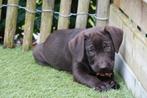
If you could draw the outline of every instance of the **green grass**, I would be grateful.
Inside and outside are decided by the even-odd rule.
[[[121,87],[119,90],[111,90],[107,92],[99,92],[80,84],[73,82],[73,78],[72,75],[67,73],[63,71],[59,71],[49,67],[41,66],[35,63],[35,62],[32,56],[32,52],[31,51],[27,52],[22,52],[21,48],[11,49],[4,49],[0,46],[0,98],[133,98],[131,93],[127,88],[124,82],[120,77],[119,75],[116,75],[116,78]]]

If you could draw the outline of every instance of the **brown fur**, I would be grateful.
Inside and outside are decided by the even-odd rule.
[[[118,52],[120,46],[122,41],[123,33],[119,28],[114,27],[110,26],[106,26],[104,29],[99,27],[96,27],[88,29],[78,29],[60,30],[53,32],[47,39],[44,43],[37,45],[33,51],[33,54],[36,61],[40,64],[50,65],[55,68],[59,70],[64,70],[69,72],[73,74],[74,80],[80,83],[88,86],[97,90],[102,91],[108,90],[112,88],[118,88],[118,84],[115,81],[113,77],[113,68],[114,64],[115,52]]]

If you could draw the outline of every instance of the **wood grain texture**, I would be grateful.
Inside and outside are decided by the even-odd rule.
[[[61,0],[60,9],[60,14],[61,14],[66,16],[70,14],[71,6],[72,0]],[[67,17],[59,16],[58,25],[58,29],[67,29],[69,25],[69,17]]]
[[[82,13],[80,12],[84,13],[88,13],[89,6],[90,0],[79,0],[78,3],[78,8],[77,13]],[[76,22],[76,26],[74,27],[79,28],[86,28],[87,23],[87,19],[88,15],[77,15]]]
[[[109,14],[110,0],[97,0],[97,11],[96,16],[100,18],[108,18]],[[101,20],[97,19],[96,22],[96,26],[105,26],[107,24],[107,20]]]
[[[23,46],[23,50],[25,51],[29,50],[32,46],[32,37],[34,25],[35,15],[35,13],[32,13],[26,12],[25,21],[24,31]],[[27,9],[32,10],[30,11],[35,11],[36,5],[36,0],[27,0]]]
[[[140,25],[141,17],[141,12],[142,14],[141,9],[142,5],[141,0],[121,0],[120,7],[128,16],[129,18],[133,20],[136,24]]]
[[[17,7],[13,7],[9,6],[7,9],[6,22],[5,27],[4,42],[4,47],[9,48],[13,48],[14,46],[13,39],[15,34],[16,28],[17,19],[18,9]],[[8,0],[8,4],[18,4],[18,1],[20,0]]]
[[[40,36],[40,43],[43,43],[49,35],[51,31],[52,27],[52,24],[53,12],[42,12],[41,20],[41,24],[40,33],[41,33]],[[53,10],[54,8],[54,4],[55,0],[43,0],[43,2],[42,9],[45,10]]]
[[[140,24],[142,25],[140,26],[143,31],[146,32],[147,35],[147,3],[143,2],[142,5],[142,9],[141,22]]]
[[[118,7],[120,7],[120,1],[122,0],[113,0],[113,3]]]
[[[134,96],[133,98],[135,97],[136,98],[147,98],[147,93],[143,86],[141,85],[140,80],[139,81],[133,72],[128,65],[124,60],[120,54],[116,54],[115,59],[115,68],[114,69],[120,73],[124,80],[129,90],[131,90],[131,91]],[[128,96],[127,98],[129,98]]]
[[[147,32],[147,4],[146,0],[114,0],[114,4],[120,8],[121,8],[121,9],[130,19],[131,20],[137,25],[145,32]]]
[[[113,5],[111,6],[110,15],[110,22],[109,20],[110,25],[116,26],[120,28],[124,31],[124,37],[122,45],[120,49],[120,52],[125,61],[129,66],[137,78],[140,82],[143,87],[147,92],[147,81],[146,83],[147,77],[147,68],[146,64],[147,58],[147,39],[142,32],[141,32],[137,29],[135,24],[131,22],[131,20],[123,14],[122,14],[120,10]],[[129,83],[129,80],[128,81]]]

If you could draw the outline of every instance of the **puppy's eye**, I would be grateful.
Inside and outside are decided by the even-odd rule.
[[[107,41],[106,40],[103,44],[104,52],[110,52],[111,50],[111,46],[110,45],[111,43]]]
[[[95,51],[95,49],[93,45],[92,44],[89,48],[89,51]]]
[[[90,45],[87,50],[89,56],[91,57],[95,56],[95,49],[93,45]]]

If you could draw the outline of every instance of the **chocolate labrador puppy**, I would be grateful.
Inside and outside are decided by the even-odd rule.
[[[36,46],[33,51],[33,55],[36,61],[40,64],[49,65],[57,69],[67,71],[73,74],[74,80],[80,83],[99,91],[106,91],[113,88],[114,89],[118,88],[118,85],[114,79],[113,70],[115,56],[115,52],[118,52],[120,46],[122,41],[123,35],[123,31],[118,28],[110,26],[106,26],[105,28],[97,27],[92,28],[88,29],[79,29],[59,30],[54,32],[49,36],[45,42]]]

